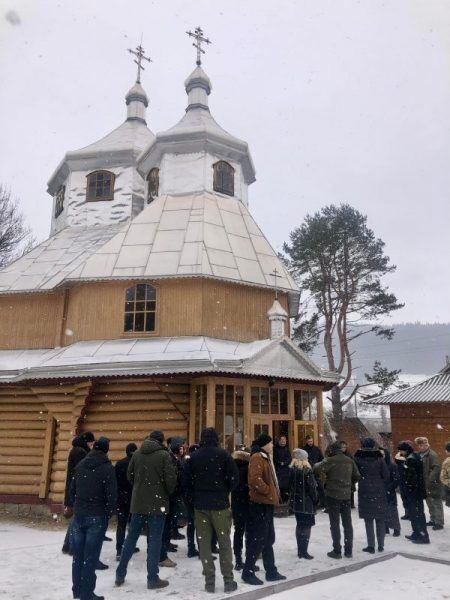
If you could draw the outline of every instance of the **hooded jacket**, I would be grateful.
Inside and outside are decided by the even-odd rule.
[[[110,518],[116,508],[117,488],[114,469],[107,455],[103,452],[99,450],[92,450],[75,468],[74,476],[71,482],[69,490],[69,502],[68,506],[73,506],[75,516],[83,517],[104,516]]]
[[[387,502],[386,485],[389,480],[389,471],[383,456],[379,449],[371,448],[361,448],[355,452],[354,458],[361,477],[358,487],[358,508],[360,518],[369,519],[381,519],[385,518],[387,510]]]
[[[258,446],[254,445],[252,448],[248,474],[248,480],[250,500],[255,503],[262,504],[272,505],[276,506],[280,504],[280,492],[274,466],[270,455],[268,454]]]
[[[427,496],[423,472],[423,466],[421,458],[417,453],[411,452],[408,456],[404,457],[398,453],[395,458],[403,491],[407,502],[417,502],[417,500],[424,500]]]
[[[339,445],[331,444],[329,455],[314,466],[314,473],[325,475],[325,491],[327,496],[341,501],[350,500],[353,485],[360,479],[360,474],[353,459],[343,453]]]
[[[69,490],[76,466],[87,456],[90,450],[88,445],[82,435],[78,435],[72,441],[72,447],[69,454],[67,464],[67,471],[65,488],[64,505],[66,506],[70,506]]]
[[[177,471],[173,464],[168,450],[158,441],[149,437],[144,440],[141,446],[132,456],[127,471],[128,480],[133,486],[130,509],[132,514],[150,514],[167,515],[169,511],[169,497],[175,490],[177,483]]]
[[[307,467],[299,468],[295,466],[290,466],[289,494],[289,506],[294,513],[311,514],[315,514],[315,505],[318,501],[317,483],[311,468]]]
[[[202,432],[199,449],[194,452],[186,463],[182,473],[182,483],[187,497],[192,499],[195,510],[223,510],[230,507],[229,496],[239,483],[239,471],[231,455],[225,450],[219,447],[218,437],[214,429],[208,428]]]
[[[232,456],[239,472],[239,482],[237,486],[231,494],[231,506],[233,514],[238,513],[245,513],[248,509],[249,501],[248,470],[250,458],[250,453],[242,450],[236,450]]]

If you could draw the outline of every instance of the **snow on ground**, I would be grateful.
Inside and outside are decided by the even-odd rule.
[[[61,529],[56,530],[50,522],[48,529],[37,529],[2,519],[0,523],[0,598],[11,600],[71,600],[71,558],[60,553],[65,531]],[[445,586],[443,578],[450,567],[398,557],[389,561],[321,582],[317,582],[280,594],[280,600],[289,600],[298,594],[305,600],[346,600],[353,598],[360,600],[418,598],[422,600],[438,600],[450,597],[448,578]],[[295,517],[275,519],[277,539],[275,546],[276,561],[280,572],[291,579],[370,559],[361,549],[366,545],[364,527],[355,510],[352,515],[355,532],[354,558],[336,561],[327,557],[325,553],[331,549],[328,518],[323,512],[317,515],[309,550],[315,559],[310,561],[296,559],[295,528]],[[114,588],[115,554],[115,542],[104,542],[101,558],[111,567],[108,571],[99,572],[96,591],[110,600],[140,600],[155,596],[146,589],[146,557],[144,537],[138,542],[142,552],[135,555],[130,563],[126,583],[120,588]],[[203,591],[204,584],[199,560],[186,558],[186,540],[180,540],[178,552],[170,555],[179,565],[174,569],[162,568],[159,575],[170,580],[170,587],[157,592],[160,599],[203,600],[212,596]],[[430,531],[432,543],[427,546],[419,546],[405,540],[404,534],[410,533],[409,523],[402,521],[402,537],[387,536],[385,545],[386,551],[406,552],[450,560],[450,509],[446,508],[446,529],[436,532]],[[237,573],[238,593],[255,589],[241,582]],[[217,598],[224,596],[220,574],[217,574]],[[114,533],[111,527],[109,533],[113,537]]]

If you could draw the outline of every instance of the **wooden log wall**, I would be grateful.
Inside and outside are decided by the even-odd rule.
[[[29,388],[12,388],[0,388],[0,494],[38,495],[43,461],[48,412],[45,406]]]
[[[109,381],[95,385],[81,428],[82,431],[92,431],[96,437],[103,435],[110,439],[110,458],[113,462],[125,456],[125,448],[128,443],[134,441],[138,446],[153,429],[161,429],[167,437],[178,435],[187,438],[188,432],[190,386],[188,381],[155,380],[143,379],[139,380],[131,380]]]
[[[450,403],[410,403],[412,404],[390,405],[390,412],[392,429],[393,447],[395,452],[399,442],[403,440],[409,440],[414,441],[415,438],[421,436],[427,437],[432,448],[439,454],[442,459],[445,458],[445,445],[450,439]]]

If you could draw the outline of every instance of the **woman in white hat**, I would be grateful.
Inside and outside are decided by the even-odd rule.
[[[308,460],[308,455],[306,451],[297,447],[293,452],[293,458],[290,464],[289,497],[289,504],[291,509],[295,515],[297,523],[296,528],[296,534],[299,558],[314,559],[308,552],[308,548],[311,531],[311,527],[315,525],[315,506],[318,501],[317,483]]]

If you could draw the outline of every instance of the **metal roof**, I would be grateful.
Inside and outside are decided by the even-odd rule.
[[[275,340],[267,339],[244,343],[233,341],[197,336],[185,337],[107,340],[79,342],[63,348],[35,350],[20,350],[0,351],[0,383],[19,383],[24,381],[87,377],[180,374],[196,373],[224,373],[238,375],[278,378],[321,383],[332,385],[337,381],[338,375],[320,369],[287,337]]]
[[[435,403],[450,402],[450,373],[443,373],[437,374],[421,383],[396,392],[379,396],[362,401],[368,404],[399,404],[422,403]]]

